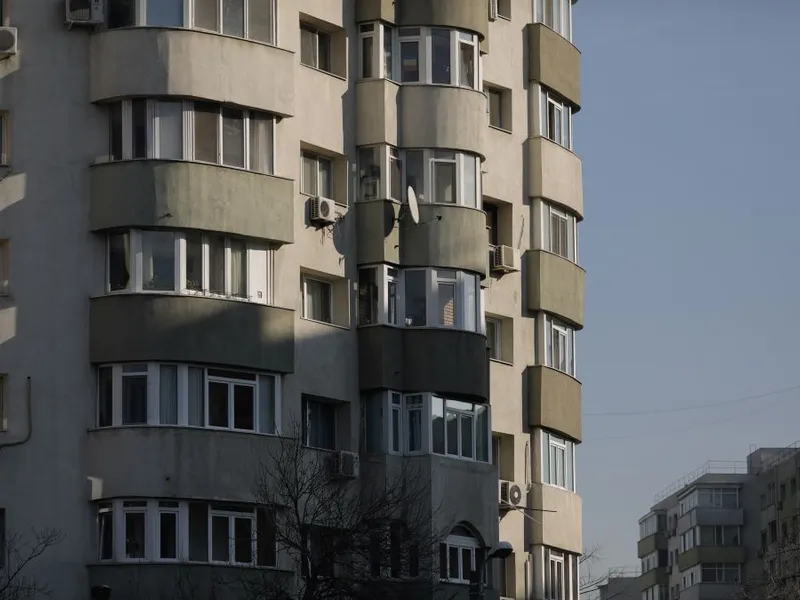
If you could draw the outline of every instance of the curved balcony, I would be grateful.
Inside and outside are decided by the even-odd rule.
[[[487,402],[489,397],[489,372],[485,335],[459,330],[431,328],[408,329],[385,326],[359,327],[359,360],[360,388],[365,389],[393,389],[405,392],[428,391],[465,397],[479,402]]]
[[[573,262],[558,255],[542,250],[532,250],[527,253],[528,301],[528,309],[536,311],[546,311],[558,316],[579,329],[583,327],[585,290],[585,270]]]
[[[579,218],[583,219],[583,201],[582,168],[581,160],[577,155],[546,138],[540,137],[534,137],[527,140],[528,145],[529,175],[529,196],[543,198],[563,206],[575,213]]]
[[[90,180],[90,224],[93,231],[122,227],[171,227],[215,231],[288,243],[294,242],[294,200],[293,181],[275,176],[209,164],[152,160],[136,160],[101,164],[92,166]]]
[[[356,0],[356,18],[358,22],[382,20],[402,26],[430,26],[458,28],[476,32],[485,38],[488,32],[488,12],[485,0],[405,0],[399,3],[392,0]]]
[[[256,42],[207,32],[179,29],[137,27],[109,30],[92,36],[90,48],[91,100],[95,102],[125,97],[148,96],[173,96],[197,98],[254,108],[285,116],[294,115],[294,54],[286,50]]]
[[[468,88],[430,84],[406,84],[401,87],[398,96],[398,116],[399,146],[405,148],[442,148],[464,151],[484,156],[484,140],[488,126],[486,114],[486,96],[481,92]]]
[[[539,82],[556,92],[574,105],[575,111],[579,110],[581,100],[580,77],[580,64],[581,54],[579,50],[565,38],[543,24],[528,24],[529,69],[529,80]]]
[[[357,112],[358,116],[356,124],[356,145],[389,144],[397,147],[398,127],[398,98],[402,85],[387,79],[374,79],[357,82],[355,87]]]
[[[400,252],[400,262],[405,267],[414,267],[427,266],[460,269],[476,272],[485,277],[488,269],[487,258],[488,237],[485,213],[480,210],[463,206],[443,204],[419,204],[420,222],[416,225],[409,219],[404,219],[399,223]],[[373,236],[381,231],[376,230]]]
[[[146,294],[121,294],[92,298],[90,308],[90,360],[95,363],[154,361],[201,363],[286,373],[294,372],[294,312],[287,309],[241,301],[189,296]]]
[[[545,428],[564,435],[579,442],[582,438],[582,415],[581,384],[576,379],[565,373],[542,365],[528,367],[528,426]]]
[[[357,263],[361,265],[366,264],[386,263],[399,264],[400,260],[400,231],[396,221],[400,214],[401,204],[391,200],[379,200],[377,201],[359,202],[355,204],[357,235]]]
[[[583,552],[582,541],[582,500],[580,496],[572,492],[552,486],[533,482],[530,493],[530,506],[534,511],[537,519],[526,519],[531,538],[531,543],[535,545],[544,545],[579,554]]]

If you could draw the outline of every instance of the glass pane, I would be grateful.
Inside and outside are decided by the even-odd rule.
[[[405,286],[406,326],[426,326],[426,312],[427,308],[426,301],[427,272],[422,270],[412,270],[405,273]]]
[[[474,44],[459,42],[460,56],[460,79],[459,84],[464,87],[475,88],[475,53],[476,47]]]
[[[477,325],[478,321],[477,316],[478,309],[477,302],[479,291],[479,280],[477,276],[471,275],[464,275],[465,295],[465,305],[464,309],[465,313],[465,317],[464,328],[469,331],[477,331]]]
[[[306,318],[323,322],[331,322],[331,286],[329,283],[311,279],[306,279]]]
[[[464,156],[463,161],[463,174],[464,188],[462,192],[464,204],[471,207],[478,207],[477,174],[477,161],[475,157],[469,156]]]
[[[114,234],[109,236],[108,247],[109,254],[108,258],[109,264],[109,291],[115,291],[127,289],[130,279],[129,267],[130,261],[130,239],[128,233],[122,234]]]
[[[461,557],[462,579],[469,580],[473,568],[472,561],[472,557],[473,553],[472,549],[468,548],[461,548]]]
[[[231,294],[238,297],[244,298],[248,298],[247,287],[247,250],[245,241],[241,239],[230,239],[231,270]]]
[[[459,547],[448,547],[448,561],[449,565],[448,574],[451,579],[460,579],[460,575],[459,562],[460,564]]]
[[[302,169],[301,192],[310,195],[317,195],[317,170],[316,159],[312,156],[307,154],[303,154],[302,159]]]
[[[456,167],[455,163],[447,162],[433,162],[434,180],[434,197],[433,201],[437,203],[454,203],[456,200],[455,193],[456,171]]]
[[[391,80],[394,79],[393,60],[393,42],[392,29],[387,26],[383,26],[384,43],[383,46],[384,74],[386,78]]]
[[[113,372],[112,367],[101,367],[98,372],[98,427],[106,427],[112,425],[113,387]]]
[[[419,82],[419,42],[414,41],[412,42],[401,42],[400,47],[401,71],[401,82]]]
[[[205,426],[204,396],[204,370],[201,368],[189,367],[188,372],[188,424],[191,426]]]
[[[218,14],[219,4],[218,0],[193,0],[194,12],[194,28],[219,31],[219,16]]]
[[[227,35],[239,37],[244,37],[244,4],[245,0],[223,0],[223,33]]]
[[[268,44],[275,44],[275,39],[274,0],[250,0],[248,7],[248,38]]]
[[[394,281],[388,281],[388,324],[397,325],[397,283]]]
[[[397,151],[393,149],[390,149],[389,178],[389,189],[390,197],[395,200],[401,201],[403,197],[402,182],[402,163],[397,156]]]
[[[495,127],[502,127],[501,102],[501,94],[494,90],[490,90],[487,92],[489,101],[490,124]]]
[[[158,134],[159,136],[158,153],[158,157],[164,159],[183,159],[183,124],[182,103],[178,101],[177,102],[159,101],[157,107]]]
[[[305,26],[301,26],[301,63],[310,66],[315,67],[317,66],[316,43],[316,35],[315,31]]]
[[[425,202],[424,170],[423,165],[423,151],[406,151],[406,185],[412,188],[416,194],[418,201]],[[404,194],[406,190],[402,190]]]
[[[276,432],[275,395],[276,382],[275,377],[261,375],[258,379],[258,387],[259,401],[258,408],[259,430],[262,433],[267,433],[272,434]]]
[[[255,407],[254,398],[255,389],[250,386],[234,385],[234,429],[254,430],[255,417],[254,416]]]
[[[458,414],[448,411],[446,413],[446,424],[447,446],[447,454],[457,456],[459,452],[458,427]]]
[[[218,136],[219,110],[218,106],[210,103],[195,102],[194,107],[194,146],[195,160],[205,162],[218,163]]]
[[[146,21],[148,26],[163,27],[182,27],[184,23],[183,12],[183,8],[184,0],[147,0],[146,13]]]
[[[253,557],[252,553],[253,547],[252,520],[248,518],[235,518],[234,523],[235,545],[234,543],[235,553],[235,562],[240,563],[253,563]]]
[[[202,291],[202,234],[190,231],[186,233],[186,263],[185,267],[186,271],[186,289],[196,291]]]
[[[318,183],[318,194],[326,198],[333,198],[332,187],[332,166],[329,160],[322,158],[317,158],[319,172],[318,175],[319,178]]]
[[[229,419],[228,402],[229,388],[228,384],[219,382],[212,381],[208,383],[208,405],[209,425],[213,427],[229,427]]]
[[[244,156],[244,116],[241,110],[223,107],[222,109],[223,143],[223,164],[230,166],[241,167],[245,167]]]
[[[160,388],[159,392],[160,422],[163,425],[178,425],[178,401],[177,378],[177,366],[173,365],[162,365],[160,368]]]
[[[212,516],[212,561],[230,562],[230,544],[229,521],[228,517],[218,516]]]
[[[392,408],[392,420],[391,424],[392,430],[392,452],[400,452],[401,448],[400,446],[401,436],[401,416],[399,408]]]
[[[373,63],[374,41],[374,36],[366,36],[361,38],[361,78],[373,78]]]
[[[474,458],[473,447],[473,417],[468,415],[461,415],[460,418],[461,442],[461,457]]]
[[[320,31],[316,33],[317,37],[318,61],[318,68],[325,71],[330,72],[331,70],[331,54],[330,50],[331,42],[329,34]]]
[[[147,100],[138,98],[132,100],[132,158],[147,158]]]
[[[422,450],[422,411],[417,409],[408,412],[408,452],[414,452]]]
[[[368,268],[359,270],[358,296],[359,300],[358,308],[359,312],[359,325],[365,325],[376,324],[378,321],[378,306],[379,292],[376,280],[376,268]]]
[[[364,397],[365,407],[365,422],[366,444],[367,452],[372,453],[379,453],[384,451],[383,437],[383,397],[380,393],[368,395]]]
[[[360,198],[363,200],[375,200],[381,196],[380,186],[381,178],[380,151],[377,146],[359,148],[358,154],[358,158],[360,182]]]
[[[123,27],[129,27],[135,25],[135,0],[109,0],[108,5],[109,14],[108,17],[108,29]]]
[[[167,231],[143,231],[141,235],[142,251],[142,286],[144,290],[165,291],[171,291],[175,289],[175,246],[174,233]]]
[[[99,556],[100,560],[109,560],[113,558],[113,514],[109,508],[98,514],[99,544]]]
[[[455,313],[456,309],[455,302],[455,284],[445,284],[439,283],[438,288],[439,314],[439,325],[447,327],[451,327],[455,326],[456,318]]]
[[[122,147],[122,106],[121,102],[116,102],[109,105],[108,109],[109,113],[109,152],[112,160],[120,160],[123,158]]]
[[[251,170],[269,174],[273,174],[273,120],[269,116],[250,113],[250,168]]]
[[[141,512],[125,512],[125,554],[126,558],[145,558],[145,513]]]
[[[177,559],[177,513],[169,512],[162,512],[160,515],[160,557],[163,559]]]
[[[123,376],[122,381],[122,390],[123,394],[122,403],[122,425],[141,424],[146,424],[147,420],[147,375],[140,375],[138,376]]]
[[[213,235],[208,237],[209,251],[209,260],[210,292],[217,294],[225,294],[225,237],[218,235]]]
[[[451,41],[450,30],[444,29],[431,29],[432,55],[432,83],[437,84],[451,84]]]

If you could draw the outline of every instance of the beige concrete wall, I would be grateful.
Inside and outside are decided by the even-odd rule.
[[[577,441],[582,440],[581,384],[574,378],[560,371],[541,365],[529,367],[529,424],[533,427],[541,427],[553,430]]]
[[[401,204],[388,200],[377,200],[379,201],[359,202],[355,204],[355,213],[357,221],[357,235],[358,241],[357,260],[358,264],[368,264],[384,262],[398,264],[400,260],[400,233],[397,221],[401,208]]]
[[[356,127],[356,145],[388,144],[398,146],[398,96],[401,88],[399,84],[385,79],[359,81],[355,86],[356,102],[358,113],[358,119]]]
[[[582,167],[580,158],[572,152],[553,142],[543,137],[536,137],[528,139],[529,177],[529,196],[543,198],[563,206],[582,218],[583,213]]]
[[[539,310],[550,312],[580,329],[583,323],[585,296],[585,270],[578,265],[567,259],[543,250],[532,250],[526,253],[528,284],[528,309]]]
[[[113,29],[91,36],[90,68],[91,80],[90,98],[94,102],[129,96],[180,96],[240,105],[286,115],[294,115],[295,83],[294,55],[284,49],[230,37],[199,31],[151,28]],[[232,65],[248,65],[247,69],[232,68]],[[269,73],[269,76],[253,76],[253,73]],[[120,65],[135,65],[135,68],[121,68]]]
[[[533,482],[530,493],[532,507],[556,512],[537,512],[537,519],[540,519],[540,524],[530,519],[528,525],[531,537],[531,543],[538,545],[544,545],[579,554],[583,552],[582,541],[582,500],[577,494],[552,486]]]
[[[528,28],[529,40],[529,80],[538,82],[553,90],[577,107],[581,105],[580,84],[580,60],[581,56],[579,50],[566,39],[543,24],[529,24]]]

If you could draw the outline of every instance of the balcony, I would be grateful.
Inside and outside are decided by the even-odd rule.
[[[654,586],[663,586],[668,585],[669,578],[668,575],[667,568],[662,566],[651,570],[639,576],[639,586],[642,591]]]
[[[642,558],[658,550],[667,550],[667,541],[665,532],[661,531],[662,532],[657,532],[639,540],[637,548],[637,557]]]
[[[677,532],[680,534],[695,526],[713,526],[736,525],[740,526],[744,525],[744,514],[743,509],[739,508],[696,507],[679,518],[677,524]]]
[[[405,0],[399,3],[394,0],[356,0],[356,20],[360,22],[382,20],[402,26],[416,26],[423,25],[463,29],[479,33],[484,39],[488,31],[488,12],[485,0]]]
[[[90,360],[94,363],[157,361],[191,362],[285,373],[294,372],[294,310],[241,301],[202,297],[148,294],[122,294],[92,298],[90,306]]]
[[[402,328],[386,326],[370,326],[358,328],[360,389],[392,389],[402,391],[435,391],[442,394],[460,395],[478,402],[487,402],[489,397],[489,366],[485,336],[472,332],[441,328]]]
[[[525,519],[531,533],[531,542],[536,545],[545,545],[580,554],[584,550],[582,546],[582,500],[579,495],[557,487],[533,482],[530,494],[531,508],[536,509],[542,509],[544,513],[534,509],[535,520]]]
[[[543,24],[528,24],[529,60],[529,80],[540,83],[556,92],[578,108],[581,101],[580,78],[580,63],[581,55],[578,49],[565,38]]]
[[[294,242],[294,185],[292,180],[223,166],[179,161],[137,160],[98,164],[91,169],[90,184],[90,224],[93,231],[122,227],[169,227],[215,231],[288,243]]]
[[[585,283],[585,270],[573,262],[558,255],[542,250],[532,250],[527,253],[528,298],[528,307],[532,310],[549,312],[567,321],[578,328],[582,328],[584,313]]]
[[[358,116],[356,126],[356,145],[389,144],[397,147],[398,127],[398,97],[401,85],[387,79],[375,79],[357,82],[355,87],[357,112]]]
[[[167,96],[198,98],[268,111],[283,116],[294,115],[295,65],[294,53],[274,46],[208,32],[179,29],[136,27],[106,31],[92,35],[89,49],[91,82],[90,97],[93,102],[140,96],[152,97]]]
[[[581,384],[576,379],[565,373],[542,365],[528,367],[528,426],[546,428],[562,434],[577,441],[581,441],[582,435]]]
[[[583,211],[582,163],[580,158],[572,152],[546,138],[540,137],[535,137],[527,139],[528,149],[528,158],[530,162],[529,177],[529,196],[543,198],[565,207],[582,219]]]
[[[740,546],[697,546],[685,552],[678,554],[678,567],[681,572],[695,565],[702,563],[715,563],[713,564],[726,563],[741,564],[745,562],[746,553],[744,547]]]

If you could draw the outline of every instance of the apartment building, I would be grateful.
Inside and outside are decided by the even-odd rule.
[[[468,596],[470,574],[502,539],[513,544],[514,554],[488,569],[485,598],[577,600],[582,506],[576,491],[575,448],[581,439],[581,387],[576,375],[576,337],[583,324],[584,274],[578,259],[578,224],[583,218],[581,163],[573,148],[573,116],[580,109],[580,54],[572,42],[572,3],[561,0],[3,0],[0,35],[0,490],[0,534],[57,526],[64,538],[27,568],[47,582],[56,600],[88,597],[92,585],[110,585],[115,598],[124,597],[133,573],[146,581],[180,568],[269,569],[291,579],[294,562],[281,548],[241,550],[234,540],[258,535],[262,511],[252,490],[255,462],[291,434],[321,453],[360,457],[360,477],[382,477],[382,466],[412,460],[429,474],[433,529],[453,528],[442,541],[441,579],[462,598]],[[409,187],[418,201],[418,216],[409,205]]]
[[[642,575],[638,578],[643,600],[727,600],[748,593],[753,598],[783,598],[775,593],[778,579],[790,580],[797,575],[798,563],[797,540],[800,499],[796,488],[800,473],[800,447],[796,444],[787,448],[761,448],[752,450],[746,461],[710,462],[673,483],[657,495],[649,512],[639,520],[638,556],[641,560]],[[771,586],[776,586],[769,595],[758,596]],[[796,598],[785,587],[786,598]]]

